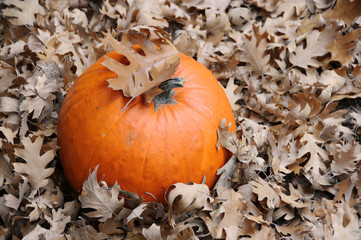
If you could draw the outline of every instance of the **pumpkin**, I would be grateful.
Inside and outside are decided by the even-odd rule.
[[[232,130],[236,130],[233,113],[229,102],[222,88],[211,72],[204,66],[190,57],[180,54],[180,62],[172,78],[181,77],[185,79],[184,87],[174,89],[174,103],[161,105],[156,110],[153,102],[148,107],[144,102],[144,96],[136,96],[123,111],[130,98],[123,95],[122,91],[116,91],[108,87],[108,79],[118,76],[102,64],[104,57],[101,58],[80,76],[66,94],[59,116],[57,129],[60,160],[67,180],[73,189],[79,193],[83,183],[89,175],[89,169],[93,170],[99,164],[98,179],[102,179],[109,184],[113,184],[117,181],[123,190],[135,192],[146,200],[154,200],[150,193],[160,202],[164,202],[164,194],[168,187],[177,182],[201,182],[205,175],[207,185],[212,186],[216,180],[216,171],[225,164],[230,154],[226,149],[216,149],[218,127],[221,120],[226,118],[227,122],[231,122]],[[127,60],[121,55],[113,51],[106,55],[126,65]]]

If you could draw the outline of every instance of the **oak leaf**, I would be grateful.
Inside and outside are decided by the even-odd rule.
[[[322,189],[321,185],[328,185],[330,181],[330,177],[326,175],[327,169],[325,162],[329,160],[328,153],[319,145],[323,143],[323,141],[317,139],[311,134],[306,131],[300,140],[300,145],[298,150],[298,154],[297,158],[306,157],[307,163],[303,168],[307,178],[313,183],[316,189]]]
[[[122,34],[121,42],[116,41],[110,34],[106,34],[105,38],[112,46],[116,52],[124,56],[129,61],[128,65],[119,62],[109,57],[105,56],[105,60],[103,63],[108,69],[119,75],[115,78],[108,80],[110,87],[115,90],[122,90],[124,95],[128,97],[135,97],[144,93],[155,87],[162,82],[168,79],[174,72],[179,63],[180,59],[178,51],[168,38],[168,34],[159,28],[153,27],[135,27]],[[134,45],[139,46],[142,50],[136,50]]]
[[[361,28],[357,28],[357,29],[351,31],[345,34],[341,34],[337,35],[336,39],[329,45],[329,50],[331,53],[331,57],[330,61],[337,61],[341,63],[341,65],[347,65],[351,63],[352,58],[351,51],[356,45],[358,41],[361,37]]]
[[[25,137],[22,142],[24,149],[19,148],[15,148],[15,155],[22,158],[26,163],[21,163],[17,162],[13,163],[14,169],[17,172],[23,174],[28,178],[29,182],[33,189],[38,189],[46,186],[49,181],[48,177],[52,175],[54,171],[54,168],[47,168],[47,165],[54,159],[56,151],[52,149],[42,154],[41,153],[41,147],[42,149],[44,139],[38,135],[34,142],[29,137]]]
[[[244,235],[248,233],[247,224],[246,218],[244,214],[248,207],[242,199],[244,198],[242,194],[236,192],[232,189],[227,189],[229,190],[224,191],[217,197],[213,203],[216,206],[220,206],[211,213],[212,219],[207,219],[205,220],[208,227],[213,238],[225,238],[228,240],[234,239],[238,239],[238,235]]]
[[[318,67],[322,64],[315,57],[320,57],[325,55],[329,50],[328,48],[330,44],[336,37],[336,25],[330,24],[325,26],[327,27],[321,32],[317,30],[314,30],[306,35],[305,42],[306,43],[297,45],[296,43],[288,45],[287,47],[291,53],[290,52],[289,61],[294,65],[303,68],[307,69],[309,66],[314,67]]]
[[[330,211],[330,210],[326,212],[326,217],[327,221],[324,227],[324,235],[325,239],[361,239],[361,234],[359,230],[360,220],[355,209],[354,209],[344,202],[342,202],[337,208],[337,212]]]
[[[36,15],[39,14],[45,15],[46,12],[44,8],[40,5],[38,0],[26,0],[22,1],[18,0],[5,0],[4,3],[9,6],[13,5],[17,8],[6,8],[2,10],[3,14],[9,19],[12,24],[17,25],[28,25],[33,26],[34,23],[36,19]]]
[[[276,191],[272,188],[268,182],[259,177],[257,179],[250,181],[253,186],[253,192],[258,195],[258,200],[261,201],[265,199],[267,199],[267,206],[271,209],[273,209],[279,206],[281,202],[280,197]]]
[[[328,10],[311,18],[310,19],[306,18],[302,21],[301,26],[297,31],[301,34],[309,32],[318,22],[320,22],[321,17],[327,21],[333,21],[337,20],[342,21],[350,27],[351,23],[355,20],[355,18],[359,16],[361,11],[361,5],[359,1],[355,0],[356,1],[348,0],[338,0],[335,5],[334,8]]]
[[[234,78],[232,76],[228,81],[226,86],[224,89],[227,96],[231,104],[232,110],[235,111],[239,109],[240,107],[240,105],[236,102],[240,100],[242,95],[241,93],[237,91],[240,87],[240,86],[235,84],[234,82]]]
[[[177,183],[170,186],[167,192],[168,196],[169,214],[168,214],[171,225],[175,225],[177,215],[183,214],[191,212],[197,209],[208,210],[212,209],[210,204],[213,199],[214,198],[210,195],[210,191],[207,185],[203,184],[198,184],[190,182],[185,184],[183,183]]]
[[[240,48],[242,52],[237,59],[238,61],[247,63],[247,65],[243,67],[237,67],[242,71],[248,71],[253,73],[255,76],[262,75],[269,70],[269,66],[270,56],[267,51],[268,44],[266,38],[263,36],[267,33],[259,34],[259,28],[256,26],[254,26],[250,37],[245,36],[243,40],[244,44]]]
[[[97,178],[97,172],[99,165],[94,170],[89,176],[87,180],[83,184],[83,189],[79,199],[81,203],[81,208],[89,208],[95,210],[84,214],[91,218],[96,218],[100,222],[104,222],[108,219],[112,217],[117,216],[117,214],[124,205],[124,198],[119,199],[120,186],[116,182],[110,189],[105,182],[101,182],[102,186],[98,183]]]

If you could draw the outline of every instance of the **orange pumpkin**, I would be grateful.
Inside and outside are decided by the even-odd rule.
[[[103,178],[109,185],[117,181],[122,189],[135,192],[146,200],[154,200],[147,192],[153,194],[159,201],[164,202],[164,193],[172,183],[193,181],[199,183],[206,176],[206,182],[210,187],[216,182],[216,170],[222,167],[229,157],[229,152],[222,148],[218,151],[216,147],[218,125],[223,118],[232,123],[232,131],[236,130],[233,113],[228,100],[223,90],[211,72],[205,67],[190,57],[180,54],[180,63],[172,77],[181,77],[185,79],[184,87],[175,89],[174,99],[178,103],[162,105],[155,110],[153,102],[148,107],[144,103],[144,96],[138,96],[122,111],[130,98],[124,97],[122,91],[116,91],[108,87],[108,79],[115,78],[116,74],[101,64],[104,60],[103,56],[78,78],[65,97],[60,113],[58,123],[58,140],[60,160],[64,170],[67,180],[75,191],[80,192],[83,183],[89,175],[89,169],[93,170],[99,164],[98,178]],[[120,62],[126,61],[122,55],[112,52],[106,55]]]

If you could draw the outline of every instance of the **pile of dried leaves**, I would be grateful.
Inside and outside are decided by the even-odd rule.
[[[361,181],[361,146],[360,142],[361,120],[361,16],[361,2],[356,0],[119,0],[91,1],[81,0],[3,0],[0,6],[0,130],[1,134],[0,177],[0,239],[211,239],[215,238],[236,239],[361,239],[360,227]],[[234,111],[238,130],[236,135],[228,135],[225,124],[221,122],[218,142],[235,154],[219,172],[219,181],[211,191],[203,184],[175,184],[169,196],[169,208],[155,202],[143,203],[131,196],[118,198],[121,186],[98,184],[95,170],[84,184],[84,193],[78,197],[68,188],[57,157],[56,128],[59,109],[66,91],[77,76],[112,47],[103,39],[106,32],[118,38],[124,30],[136,25],[158,26],[169,32],[178,50],[194,57],[210,69],[224,86]]]

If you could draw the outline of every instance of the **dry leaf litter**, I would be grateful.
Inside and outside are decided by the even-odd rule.
[[[0,239],[263,239],[360,239],[361,152],[360,136],[361,132],[361,0],[166,0],[113,0],[97,1],[75,0],[3,0],[0,4],[0,123],[1,140],[0,171]],[[175,183],[169,190],[169,206],[164,206],[156,202],[144,202],[133,194],[122,190],[121,183],[110,186],[96,179],[97,169],[93,170],[84,184],[82,194],[78,197],[71,191],[64,178],[57,156],[56,129],[58,113],[65,94],[76,78],[97,59],[113,48],[107,38],[121,39],[123,31],[137,25],[155,26],[166,30],[179,51],[192,56],[211,70],[223,86],[231,103],[237,123],[237,134],[227,134],[228,123],[220,122],[218,148],[221,144],[235,155],[218,171],[219,179],[213,190],[201,183]]]

